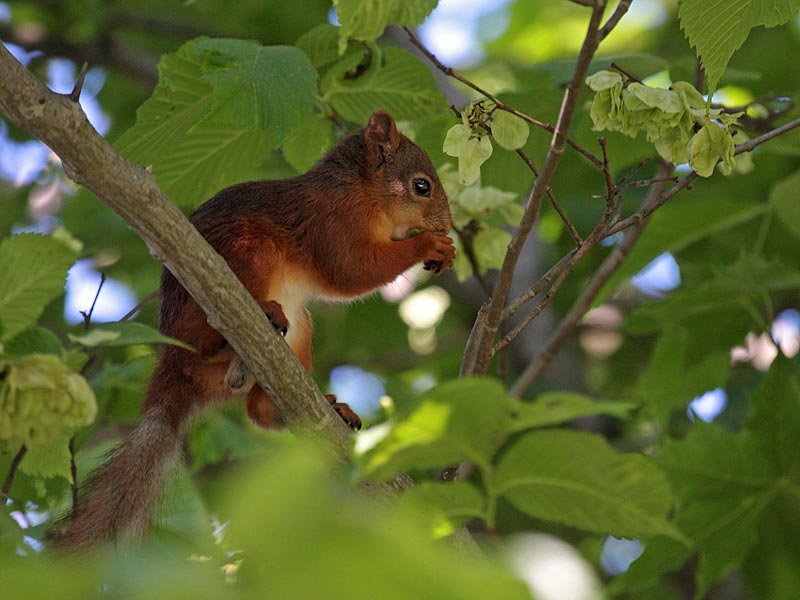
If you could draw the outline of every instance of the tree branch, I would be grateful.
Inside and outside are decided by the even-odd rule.
[[[61,159],[66,172],[77,183],[83,185],[121,216],[144,240],[153,256],[164,263],[204,310],[210,325],[224,336],[274,402],[288,428],[295,434],[321,441],[337,460],[345,461],[349,453],[349,431],[238,279],[158,186],[149,171],[125,160],[92,127],[78,104],[47,89],[0,44],[0,107],[11,120],[49,146]],[[362,485],[371,496],[386,502],[410,485],[410,478],[401,475],[386,483]]]
[[[464,356],[475,357],[474,364],[462,364],[462,372],[473,374],[485,373],[492,355],[493,340],[500,326],[503,309],[511,284],[516,265],[523,246],[537,218],[543,197],[563,154],[567,136],[577,104],[577,100],[590,63],[600,41],[599,28],[606,2],[599,0],[593,9],[585,37],[572,78],[566,89],[550,148],[546,156],[539,175],[536,179],[529,195],[524,216],[510,243],[496,283],[494,293],[490,302],[488,315],[484,330],[480,335],[470,335],[470,342],[478,344],[476,349],[468,348]]]
[[[644,219],[628,230],[624,239],[603,262],[549,338],[536,360],[525,369],[511,389],[511,394],[518,397],[524,395],[550,363],[567,339],[571,336],[578,324],[606,283],[627,257],[646,227],[648,220]],[[659,199],[661,192],[666,183],[664,179],[673,166],[664,163],[659,171],[659,180],[650,189],[644,204],[645,209]]]

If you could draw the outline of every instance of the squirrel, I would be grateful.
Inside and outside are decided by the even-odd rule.
[[[437,273],[452,267],[455,253],[449,233],[451,217],[446,194],[428,155],[412,141],[398,132],[394,119],[387,112],[376,111],[363,129],[343,138],[305,174],[289,179],[245,182],[222,190],[192,213],[190,221],[233,270],[307,370],[311,370],[312,321],[305,305],[314,298],[346,301],[375,291],[418,263]],[[50,540],[52,548],[72,552],[85,551],[122,538],[141,539],[146,535],[167,471],[182,455],[182,437],[191,416],[211,403],[244,394],[247,414],[261,428],[281,427],[280,415],[263,390],[253,382],[221,334],[210,326],[201,308],[165,267],[161,280],[160,331],[193,347],[196,352],[174,345],[163,345],[144,398],[139,423],[110,454],[108,460],[89,477],[73,510],[56,526]],[[361,422],[351,409],[327,396],[347,424],[357,428]]]

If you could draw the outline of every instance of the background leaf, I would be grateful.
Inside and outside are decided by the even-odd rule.
[[[535,517],[567,524],[581,529],[623,537],[666,535],[681,539],[680,533],[666,520],[673,500],[665,477],[651,462],[641,455],[617,453],[602,437],[581,432],[552,430],[526,433],[501,456],[494,478],[489,485],[493,492],[504,497],[520,510]]]
[[[690,43],[701,57],[710,92],[715,91],[720,78],[734,52],[740,48],[747,38],[752,28],[759,26],[773,27],[788,22],[800,8],[800,0],[682,0],[679,12],[682,27]]]
[[[3,276],[0,281],[0,340],[8,340],[34,323],[42,313],[46,305],[63,292],[67,270],[77,258],[78,254],[73,248],[58,240],[46,236],[31,234],[20,234],[0,241],[0,263],[3,267]]]

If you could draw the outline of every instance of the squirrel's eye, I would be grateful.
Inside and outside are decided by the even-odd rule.
[[[424,196],[428,196],[430,192],[430,183],[427,179],[421,178],[417,178],[413,180],[413,185],[415,192],[419,195]]]

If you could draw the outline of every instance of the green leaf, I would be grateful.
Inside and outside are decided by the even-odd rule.
[[[46,478],[60,476],[72,482],[71,465],[69,447],[71,432],[63,431],[51,439],[29,448],[20,464],[20,470],[32,476]]]
[[[492,145],[489,136],[483,136],[469,139],[463,146],[459,155],[459,184],[467,186],[474,184],[480,178],[480,167],[492,155]]]
[[[264,444],[258,440],[250,433],[223,414],[209,412],[192,430],[189,440],[189,449],[192,457],[191,472],[196,473],[208,465],[216,465],[228,460],[251,458],[264,453]]]
[[[437,539],[450,535],[469,521],[484,514],[486,500],[482,493],[474,484],[464,481],[457,481],[452,483],[430,482],[424,482],[416,485],[404,493],[400,499],[399,508],[414,511],[428,522],[432,537]]]
[[[796,363],[779,353],[763,380],[760,386],[752,396],[753,415],[749,426],[767,449],[774,463],[782,473],[789,473],[800,464],[800,446],[797,442],[800,437],[800,380]]]
[[[0,384],[0,438],[8,441],[11,446],[23,444],[30,448],[51,441],[66,429],[75,429],[88,425],[94,420],[97,412],[97,403],[93,392],[83,376],[70,370],[58,357],[51,354],[30,354],[23,357],[0,362],[0,372],[4,373]]]
[[[309,170],[324,153],[334,145],[335,139],[333,123],[322,114],[312,114],[305,118],[289,135],[286,139],[283,146],[283,154],[287,161],[299,172],[303,173]]]
[[[526,144],[530,131],[528,124],[524,120],[506,111],[496,110],[493,115],[491,125],[492,135],[499,145],[505,149],[510,150],[515,150],[521,148]]]
[[[0,340],[9,340],[17,334],[35,323],[47,305],[63,292],[67,270],[77,258],[78,252],[64,243],[49,237],[33,234],[18,234],[0,242],[0,264],[4,270],[0,282]]]
[[[767,510],[781,484],[779,474],[760,440],[748,432],[733,434],[715,425],[698,422],[685,440],[669,443],[656,461],[664,469],[679,500],[677,523],[686,536],[692,540],[694,549],[700,552],[700,567],[697,573],[697,578],[700,595],[740,563],[757,539],[757,522]]]
[[[652,217],[649,225],[625,262],[610,279],[598,301],[599,303],[624,280],[636,274],[655,258],[666,251],[675,254],[702,239],[714,236],[720,236],[737,226],[763,215],[771,209],[766,203],[758,203],[751,200],[737,200],[726,198],[717,198],[715,202],[710,202],[707,197],[695,198],[686,196],[676,199],[660,208]]]
[[[75,343],[88,347],[105,347],[124,346],[142,344],[172,344],[193,351],[192,347],[179,340],[163,335],[157,330],[141,323],[131,322],[124,322],[120,323],[109,323],[94,325],[88,333],[81,335],[68,334],[68,338]]]
[[[295,45],[306,54],[314,67],[318,70],[336,61],[339,57],[338,49],[339,27],[326,23],[318,26],[305,33],[298,38]]]
[[[721,350],[710,347],[698,361],[687,352],[689,333],[682,327],[667,328],[658,339],[652,354],[649,364],[638,380],[635,391],[636,395],[654,414],[661,423],[666,423],[674,410],[684,412],[692,399],[705,392],[720,387],[724,384],[730,369],[730,353],[728,348]]]
[[[418,58],[399,48],[390,47],[383,49],[383,64],[375,64],[376,58],[373,53],[372,62],[363,73],[349,76],[333,67],[321,82],[322,92],[336,112],[351,122],[363,124],[376,109],[388,110],[396,120],[414,120],[435,114],[447,105],[437,87],[432,73]]]
[[[727,431],[720,426],[698,420],[688,435],[682,440],[670,441],[656,459],[659,466],[664,470],[677,497],[693,502],[703,498],[712,498],[766,491],[775,486],[778,475],[776,468],[770,461],[760,441],[747,432],[736,434]]]
[[[597,401],[585,395],[566,391],[554,391],[540,394],[533,402],[520,402],[513,408],[514,416],[511,426],[511,430],[517,432],[535,428],[554,425],[580,418],[603,414],[622,419],[628,418],[631,411],[636,407],[634,403]]]
[[[504,496],[518,509],[532,516],[565,524],[590,531],[624,537],[663,535],[681,539],[681,534],[666,519],[672,504],[672,496],[664,476],[652,461],[640,455],[619,453],[600,436],[575,431],[552,430],[532,432],[524,435],[501,456],[494,478],[489,485],[495,494]]]
[[[753,27],[760,26],[773,27],[787,22],[792,19],[800,8],[800,0],[683,0],[680,4],[679,15],[682,28],[692,47],[696,48],[698,55],[701,59],[708,83],[709,94],[715,91],[720,78],[734,52],[741,47]]]
[[[490,269],[498,269],[502,266],[511,238],[511,234],[506,230],[494,227],[487,226],[476,233],[473,239],[473,250],[477,258],[480,272],[481,274],[485,273]]]
[[[511,400],[500,383],[491,379],[464,378],[439,385],[424,395],[407,416],[396,423],[376,427],[360,434],[356,444],[357,458],[365,475],[374,479],[386,478],[401,470],[428,468],[441,468],[450,464],[469,460],[485,466],[504,439],[509,418]]]
[[[776,184],[772,189],[770,193],[770,203],[774,209],[776,215],[780,220],[781,224],[785,227],[800,241],[800,203],[797,198],[797,190],[800,185],[800,169],[794,173]]]
[[[54,354],[63,358],[64,350],[57,336],[49,330],[38,326],[31,326],[21,332],[8,341],[5,345],[5,355],[10,356],[19,357],[28,354],[38,353],[43,354]]]
[[[191,207],[196,206],[222,187],[246,179],[263,161],[265,156],[277,146],[277,138],[271,131],[250,128],[250,123],[224,124],[204,122],[217,101],[214,87],[203,79],[208,67],[194,49],[204,38],[185,43],[176,53],[163,55],[159,64],[159,82],[150,98],[138,108],[136,124],[119,138],[115,144],[118,150],[131,161],[150,166],[161,188],[177,203]]]
[[[365,41],[373,41],[382,35],[385,28],[388,24],[394,24],[410,26],[419,25],[435,7],[438,0],[334,0],[334,4],[341,27],[340,32],[339,53],[343,54],[349,38]]]
[[[458,157],[462,152],[467,142],[470,138],[472,134],[472,130],[469,126],[462,124],[457,124],[450,128],[447,133],[443,144],[442,151],[449,156]]]
[[[743,255],[737,262],[719,271],[705,283],[691,288],[681,287],[664,300],[645,305],[633,312],[628,321],[626,328],[629,332],[638,334],[672,328],[698,318],[706,318],[726,310],[732,311],[739,316],[739,325],[735,328],[743,337],[750,328],[757,328],[761,325],[753,320],[754,308],[771,292],[800,288],[800,271],[776,260],[769,262],[760,257]]]
[[[229,125],[243,128],[267,130],[279,143],[313,110],[317,89],[317,73],[305,54],[300,49],[289,46],[274,46],[264,47],[254,41],[233,39],[201,39],[194,46],[194,53],[202,60],[203,80],[210,83],[213,88],[214,102],[202,123]]]

